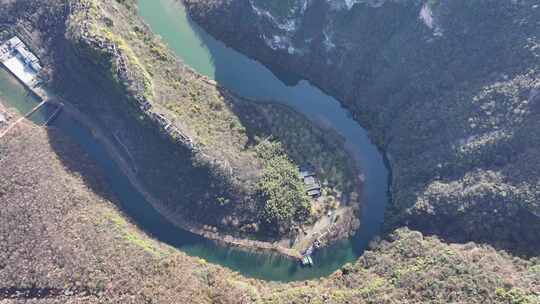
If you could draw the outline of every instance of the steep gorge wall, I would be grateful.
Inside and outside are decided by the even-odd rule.
[[[540,141],[540,8],[535,1],[415,1],[352,1],[330,0],[294,1],[220,0],[184,0],[192,18],[213,35],[235,48],[277,70],[287,69],[304,77],[339,99],[368,130],[377,144],[387,152],[393,170],[392,193],[394,202],[386,220],[391,224],[405,224],[458,241],[483,241],[535,255],[540,251]]]
[[[200,160],[197,167],[193,151],[166,133],[157,121],[143,112],[141,107],[155,97],[152,88],[148,73],[122,38],[123,31],[112,33],[107,26],[115,22],[102,14],[103,8],[98,7],[99,2],[94,0],[52,1],[23,1],[12,2],[0,9],[0,16],[14,16],[6,20],[15,31],[6,30],[6,35],[21,34],[20,29],[24,27],[28,33],[27,41],[44,63],[49,85],[54,88],[54,92],[108,130],[107,134],[113,141],[120,140],[122,144],[117,147],[120,151],[124,151],[122,145],[131,153],[124,155],[132,171],[141,176],[147,187],[157,194],[164,205],[173,211],[180,212],[187,205],[194,212],[184,213],[191,220],[214,223],[220,217],[219,210],[210,213],[206,208],[212,208],[215,204],[207,206],[201,202],[209,190],[209,184],[214,185],[212,193],[225,196],[229,188],[226,180],[211,170],[216,169]],[[107,12],[118,14],[127,11],[115,2],[106,2],[114,8]],[[193,208],[192,201],[200,202],[199,208]],[[225,213],[229,211],[221,207],[221,212]],[[119,19],[127,24],[129,19]],[[16,28],[12,24],[20,24]]]

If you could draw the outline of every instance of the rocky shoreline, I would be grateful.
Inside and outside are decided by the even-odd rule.
[[[114,124],[117,130],[130,129],[136,124],[147,126],[159,132],[169,150],[164,163],[175,161],[173,146],[186,150],[183,163],[192,162],[193,172],[203,167],[211,176],[181,193],[177,185],[183,181],[178,177],[191,169],[179,166],[179,170],[168,169],[156,174],[155,156],[150,153],[142,157],[143,152],[137,153],[144,141],[124,135],[122,140],[124,149],[130,150],[134,160],[142,163],[146,168],[140,176],[148,189],[159,197],[164,206],[192,222],[203,223],[199,229],[205,226],[210,227],[205,233],[240,230],[239,235],[259,232],[261,226],[271,232],[273,225],[266,224],[256,197],[259,178],[264,168],[264,161],[255,150],[259,141],[270,139],[282,145],[291,163],[296,166],[311,162],[323,172],[322,178],[330,183],[327,188],[329,198],[315,215],[318,219],[323,209],[331,208],[332,199],[344,193],[343,204],[358,205],[354,193],[360,185],[358,175],[350,165],[351,161],[338,135],[334,136],[294,110],[269,103],[258,103],[239,97],[183,64],[150,30],[144,22],[132,16],[121,22],[102,24],[100,16],[109,14],[107,8],[113,4],[103,3],[96,7],[85,1],[76,1],[71,5],[76,13],[69,17],[68,38],[76,53],[71,64],[75,65],[82,61],[95,64],[99,73],[113,72],[104,81],[112,82],[121,88],[120,94],[128,97],[127,112],[132,116],[111,121],[110,116],[126,116],[117,112],[120,105],[106,113],[102,108],[110,108],[106,103],[101,108],[84,104],[76,105],[81,109],[86,107],[85,112],[92,112],[99,108],[93,115],[103,124]],[[357,228],[358,222],[345,218],[338,234],[344,238]],[[125,34],[132,28],[137,28],[137,38]],[[273,237],[282,230],[262,237]],[[190,204],[197,204],[201,208],[193,209]],[[110,63],[111,68],[100,71]],[[292,221],[295,227],[300,226],[296,221]]]
[[[386,303],[412,303],[445,302],[478,304],[489,303],[538,303],[540,295],[540,262],[539,257],[526,259],[484,243],[468,242],[460,244],[402,227],[387,234],[354,262],[332,266],[331,271],[319,269],[293,271],[272,258],[252,259],[248,268],[241,262],[232,266],[230,260],[238,256],[225,254],[214,261],[212,253],[190,256],[181,248],[176,248],[147,233],[129,221],[119,209],[117,200],[98,165],[59,130],[46,130],[24,123],[0,141],[0,194],[1,201],[0,258],[0,298],[7,302],[80,303],[243,303],[321,303],[354,304],[377,302]],[[538,173],[534,153],[530,158],[522,159],[528,166],[510,166],[501,171],[507,177],[503,181],[495,175],[487,176],[480,185],[473,174],[463,181],[466,188],[442,175],[438,187],[444,187],[447,182],[455,193],[466,191],[469,204],[474,204],[481,192],[489,204],[478,209],[480,218],[493,235],[513,229],[515,224],[503,221],[509,213],[499,210],[500,201],[488,195],[494,184],[509,197],[519,193],[526,204],[526,190],[505,187],[517,177],[511,174],[520,171],[524,185],[532,184],[530,177]],[[0,18],[7,26],[39,24],[43,29],[28,31],[34,35],[42,35],[43,41],[56,42],[50,20],[57,18],[63,26],[66,1],[37,0],[3,1],[0,7]],[[436,202],[434,210],[427,197],[420,206],[433,218],[439,219],[442,210],[476,229],[478,224],[466,222],[471,219],[469,205],[456,214],[452,213],[454,197]],[[501,31],[507,26],[498,7],[512,2],[488,1]],[[490,19],[480,14],[473,17],[475,25],[460,33],[465,35],[489,23]],[[537,145],[533,136],[524,136],[520,146],[536,151]],[[405,168],[392,147],[396,175],[402,175]],[[532,101],[528,110],[537,111],[536,94],[524,94],[520,98]],[[537,236],[540,230],[530,226],[525,216],[516,222],[523,222],[523,230],[528,228]],[[534,125],[525,132],[512,128],[520,138],[520,133],[536,135],[539,129]],[[408,137],[395,136],[391,141],[419,143]],[[494,35],[481,43],[488,44],[506,37]],[[446,163],[439,169],[436,164],[430,168],[438,173],[445,172]],[[457,5],[462,0],[429,2]],[[96,119],[97,125],[108,129],[112,125]],[[497,227],[492,224],[492,217],[503,219]],[[135,9],[136,0],[121,1]],[[437,197],[438,188],[431,188],[431,198]],[[528,18],[520,18],[516,24],[527,24]],[[398,120],[399,128],[407,128],[402,120]],[[112,144],[116,144],[110,133],[106,135]],[[507,36],[524,33],[512,30]],[[421,107],[415,106],[415,112],[426,111]],[[498,212],[488,213],[489,208],[497,208]],[[94,120],[92,112],[82,112]],[[480,2],[468,1],[473,8]],[[520,155],[521,149],[515,149],[512,154]],[[81,64],[76,71],[87,71]],[[363,3],[380,3],[384,1],[363,1]],[[535,2],[519,1],[511,3],[521,4]],[[457,25],[463,24],[463,20],[455,19]],[[407,1],[385,1],[395,4]],[[484,52],[483,56],[490,57],[491,52]],[[521,46],[516,44],[517,57]],[[514,233],[518,239],[521,229]],[[445,225],[455,229],[458,225]],[[208,262],[201,257],[209,256]]]

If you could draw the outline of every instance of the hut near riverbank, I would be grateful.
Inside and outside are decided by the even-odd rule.
[[[321,196],[321,185],[313,167],[307,164],[303,165],[299,168],[300,172],[300,177],[303,181],[306,188],[307,195],[313,198],[317,198]]]

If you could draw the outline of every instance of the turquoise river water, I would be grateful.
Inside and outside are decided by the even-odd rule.
[[[362,196],[362,213],[360,230],[352,238],[316,252],[313,258],[315,266],[311,268],[300,267],[298,263],[277,255],[251,253],[219,245],[176,227],[164,219],[130,184],[100,144],[89,131],[65,115],[60,115],[53,125],[59,128],[81,146],[86,153],[106,172],[106,178],[118,200],[122,211],[143,230],[157,239],[181,250],[186,253],[229,268],[246,276],[269,280],[288,281],[309,279],[329,275],[347,262],[353,262],[365,249],[370,241],[378,234],[384,218],[384,211],[388,200],[388,172],[381,153],[370,141],[365,130],[358,125],[334,98],[330,97],[306,81],[300,81],[296,86],[288,86],[271,73],[265,66],[227,47],[207,34],[188,18],[182,5],[176,0],[139,0],[139,11],[141,16],[172,50],[189,66],[242,96],[258,101],[272,101],[289,105],[316,122],[332,128],[345,138],[347,147],[357,162],[365,178]],[[0,98],[22,113],[28,111],[36,102],[15,79],[4,70],[0,70]],[[43,112],[37,112],[32,119],[41,121]]]

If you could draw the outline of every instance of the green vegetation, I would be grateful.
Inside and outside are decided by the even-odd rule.
[[[124,239],[130,243],[143,249],[149,253],[155,256],[161,256],[166,254],[164,250],[151,241],[151,239],[136,232],[131,229],[126,221],[121,215],[116,212],[104,212],[103,216],[112,222],[118,230],[121,235],[123,235]]]
[[[270,133],[281,139],[281,143],[288,156],[297,164],[311,163],[316,169],[318,176],[322,181],[326,181],[328,191],[336,196],[339,192],[357,195],[359,181],[357,180],[355,171],[356,165],[354,161],[344,148],[344,139],[333,130],[322,128],[312,128],[312,124],[305,119],[299,119],[300,115],[293,112],[285,112],[279,111],[282,106],[275,104],[269,104],[262,111],[272,124],[269,123]],[[355,198],[351,198],[352,205],[356,204]]]
[[[538,303],[538,298],[531,295],[527,295],[527,293],[522,290],[517,288],[513,288],[508,291],[502,288],[497,288],[495,292],[498,299],[499,300],[509,304],[531,304]]]
[[[264,166],[262,174],[258,184],[258,190],[263,202],[263,216],[265,221],[277,230],[281,232],[286,232],[295,224],[302,224],[311,216],[311,207],[309,199],[306,194],[304,185],[299,176],[299,171],[297,166],[291,162],[284,152],[280,144],[276,142],[271,142],[267,140],[263,140],[255,147],[258,154],[264,161]]]
[[[143,89],[143,96],[147,102],[153,100],[153,96],[151,76],[141,64],[133,51],[123,38],[112,33],[108,27],[101,27],[99,30],[101,36],[105,38],[108,44],[116,46],[123,57],[127,59],[127,65],[125,68],[132,73],[132,77],[136,79],[135,83],[142,83]],[[127,82],[119,78],[118,71],[122,68],[113,63],[111,66],[111,71],[113,78],[119,84],[125,86]],[[136,94],[136,89],[129,86],[125,87],[125,89],[132,94]]]
[[[22,124],[0,142],[0,220],[0,297],[6,301],[56,303],[234,303],[476,303],[540,303],[540,261],[537,256],[527,259],[511,255],[487,245],[451,243],[404,228],[398,229],[385,236],[353,264],[347,265],[329,277],[318,280],[285,284],[249,279],[196,257],[192,257],[149,238],[135,226],[124,220],[116,208],[114,195],[109,191],[100,172],[86,156],[55,129],[46,130]],[[26,24],[46,24],[46,20],[58,20],[63,25],[64,19],[56,18],[66,11],[62,1],[42,0],[18,0],[0,6],[0,17],[17,16]],[[531,174],[538,173],[533,153],[518,177],[526,184]],[[505,218],[506,214],[495,216],[480,210],[473,215],[485,221],[494,218]],[[490,191],[481,191],[465,197],[471,202]],[[156,250],[171,253],[167,255],[149,254],[148,246]],[[463,182],[478,188],[473,175]],[[135,127],[130,130],[145,140],[149,139]],[[483,179],[482,187],[490,189],[490,180]],[[537,134],[532,126],[524,130],[529,134]],[[34,291],[52,292],[46,298]],[[512,166],[505,168],[505,174],[513,173]],[[525,201],[530,203],[530,198],[524,190]],[[532,145],[529,137],[519,137]],[[20,11],[10,11],[16,4]],[[431,170],[437,167],[426,161]],[[167,154],[158,148],[158,155]],[[415,107],[415,114],[423,107]],[[497,181],[497,188],[505,184]],[[487,202],[495,200],[487,195]],[[440,175],[444,168],[435,171]],[[38,28],[34,33],[46,30]],[[538,235],[533,228],[530,233]],[[459,184],[455,188],[463,191]],[[488,203],[486,209],[494,207]]]
[[[23,124],[0,142],[0,191],[2,198],[0,240],[0,297],[22,301],[33,300],[34,295],[29,290],[58,290],[58,294],[39,300],[45,302],[81,303],[127,302],[134,303],[298,303],[449,303],[514,303],[539,304],[540,264],[538,259],[525,260],[484,245],[468,244],[449,244],[407,229],[398,229],[376,244],[353,264],[346,265],[329,277],[312,281],[294,282],[287,284],[250,279],[155,241],[124,219],[115,206],[115,198],[110,192],[100,172],[80,150],[56,130],[37,129]]]
[[[108,71],[108,77],[124,90],[127,96],[135,99],[139,99],[139,102],[150,101],[154,98],[151,77],[145,68],[142,66],[137,57],[129,45],[121,36],[113,33],[114,23],[111,18],[102,15],[102,8],[96,0],[82,0],[77,2],[78,8],[75,13],[70,15],[67,31],[80,50],[86,52],[88,58],[102,67],[104,71]]]

